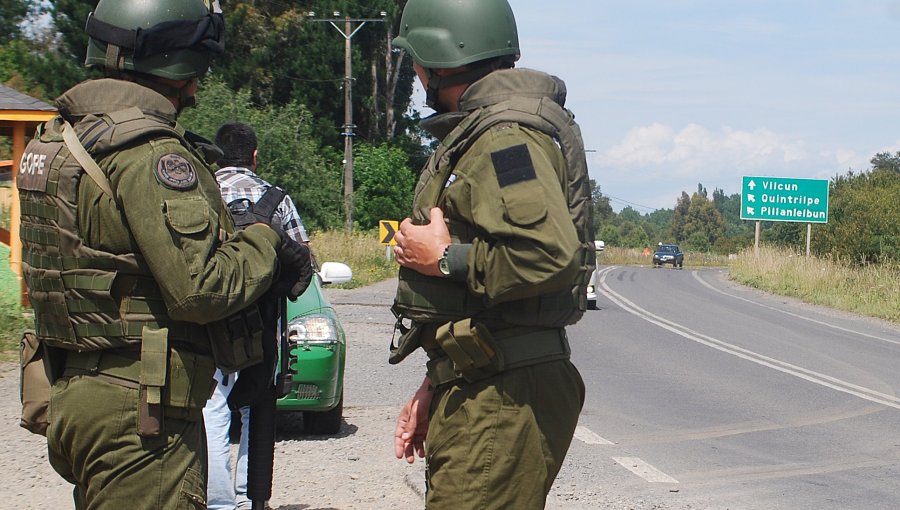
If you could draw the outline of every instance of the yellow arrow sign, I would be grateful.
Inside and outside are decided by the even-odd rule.
[[[379,236],[380,244],[385,245],[395,245],[396,243],[394,236],[399,226],[399,222],[390,220],[379,220]]]

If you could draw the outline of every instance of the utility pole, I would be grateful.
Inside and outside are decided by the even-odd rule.
[[[343,169],[345,226],[348,233],[352,233],[353,215],[353,141],[355,125],[353,123],[352,100],[352,65],[351,38],[368,22],[384,22],[387,14],[384,10],[380,12],[381,18],[351,18],[347,16],[340,18],[341,12],[334,11],[333,18],[314,19],[316,12],[308,12],[307,17],[312,21],[328,22],[345,38],[344,77],[344,101],[345,101],[343,130],[341,134],[344,138],[344,152]],[[339,27],[337,23],[343,22],[343,28]],[[354,29],[354,22],[358,24]]]

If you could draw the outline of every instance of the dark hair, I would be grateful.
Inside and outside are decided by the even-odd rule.
[[[223,151],[224,155],[217,163],[222,167],[230,166],[249,167],[253,164],[253,153],[257,148],[257,138],[255,132],[250,126],[240,122],[230,122],[221,126],[216,134],[214,143]]]

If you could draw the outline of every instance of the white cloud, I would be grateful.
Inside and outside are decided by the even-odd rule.
[[[765,128],[748,131],[725,128],[717,132],[696,124],[690,124],[679,130],[660,123],[655,123],[648,126],[631,129],[618,144],[601,153],[599,158],[602,166],[615,168],[642,167],[658,167],[662,172],[684,176],[695,176],[714,175],[724,171],[746,171],[784,167],[809,159],[809,153],[802,140],[786,140],[770,130]]]

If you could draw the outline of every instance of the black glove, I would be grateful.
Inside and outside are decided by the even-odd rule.
[[[277,255],[280,269],[270,290],[274,295],[295,300],[305,291],[311,282],[313,274],[309,247],[303,244],[298,243],[282,232],[278,232],[281,236],[281,242],[277,250]]]

